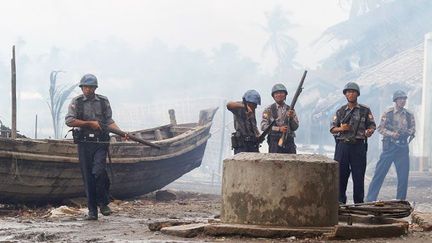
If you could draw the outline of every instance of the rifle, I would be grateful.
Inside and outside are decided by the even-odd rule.
[[[127,134],[128,139],[132,140],[133,141],[141,143],[141,144],[149,146],[154,148],[161,149],[161,146],[154,144],[148,141],[142,139],[130,134],[118,129],[112,128],[105,124],[100,123],[101,128],[102,126],[102,130],[103,130],[113,133],[122,137],[126,136]]]
[[[263,132],[257,139],[257,143],[260,144],[265,140],[265,138],[271,130],[274,125],[276,122],[275,118],[271,123]]]
[[[349,113],[341,120],[340,124],[346,124],[350,122],[348,121],[350,121],[355,110],[355,108],[354,108],[352,109],[351,109]],[[340,136],[341,132],[338,132],[338,133],[334,135],[335,142],[338,143],[337,137]]]
[[[305,80],[307,72],[307,70],[305,70],[302,77],[300,82],[295,93],[290,106],[290,110],[294,110],[295,105],[299,96],[303,89],[303,84]],[[288,132],[284,132],[278,142],[278,146],[280,147],[284,147],[288,136]],[[290,120],[289,116],[288,118],[288,122],[287,123],[289,127]]]
[[[349,123],[350,119],[351,120],[353,112],[354,112],[355,108],[351,109],[349,113],[342,119],[340,123],[343,124]]]

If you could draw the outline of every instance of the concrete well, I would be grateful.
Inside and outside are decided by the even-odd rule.
[[[222,222],[227,223],[298,227],[319,227],[332,226],[338,224],[338,162],[321,155],[301,155],[246,153],[240,153],[232,157],[224,160],[223,171],[222,194],[223,199],[221,217]]]

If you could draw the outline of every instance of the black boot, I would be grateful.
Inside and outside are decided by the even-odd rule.
[[[88,215],[83,219],[88,220],[98,220],[98,216],[97,211],[95,212],[89,211]]]
[[[112,214],[112,210],[110,209],[108,205],[104,205],[100,206],[100,211],[102,215],[107,216],[108,216]]]

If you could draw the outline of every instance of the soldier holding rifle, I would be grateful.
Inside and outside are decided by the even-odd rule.
[[[397,184],[397,190],[396,199],[405,201],[407,193],[410,162],[409,155],[409,144],[415,135],[415,121],[413,113],[404,108],[407,100],[407,95],[404,91],[398,90],[393,95],[393,102],[396,104],[382,115],[380,124],[378,128],[379,133],[383,135],[383,150],[377,163],[374,175],[369,187],[367,198],[367,202],[376,201],[381,187],[385,177],[389,170],[392,163],[394,163],[396,170],[398,183]]]
[[[367,140],[374,132],[376,127],[374,118],[369,107],[362,105],[357,102],[357,97],[361,95],[359,85],[353,82],[349,82],[345,86],[343,90],[347,103],[338,109],[335,114],[329,131],[336,137],[336,146],[334,159],[339,162],[339,203],[345,204],[347,200],[346,192],[348,180],[351,173],[352,173],[354,192],[354,203],[363,203],[364,197],[364,179],[366,168]]]
[[[107,97],[95,93],[98,83],[97,78],[91,74],[87,74],[82,77],[79,86],[82,90],[82,94],[74,98],[68,108],[68,113],[65,118],[66,125],[79,128],[79,131],[74,129],[74,139],[78,144],[78,153],[81,171],[87,198],[88,214],[85,219],[88,220],[98,220],[98,214],[97,208],[98,206],[102,215],[106,216],[112,213],[111,209],[108,207],[109,201],[109,189],[110,183],[106,168],[106,161],[109,143],[109,132],[101,127],[101,124],[107,124],[107,127],[120,130],[112,118],[112,111]]]
[[[286,97],[288,93],[286,87],[282,84],[277,84],[273,86],[271,94],[275,102],[264,110],[262,118],[261,127],[263,131],[269,128],[269,127],[275,119],[275,122],[271,129],[267,139],[269,147],[269,153],[279,153],[296,154],[296,146],[294,142],[295,132],[299,126],[299,121],[295,112],[290,106],[285,103]],[[283,135],[283,134],[287,134],[286,139],[281,147],[278,145],[279,141]]]

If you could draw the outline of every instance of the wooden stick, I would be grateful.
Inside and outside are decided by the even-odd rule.
[[[11,137],[12,139],[16,139],[17,135],[16,110],[17,110],[16,97],[16,72],[15,53],[15,46],[13,46],[12,50],[11,69],[12,76],[11,79],[11,85],[12,89],[11,93],[12,97],[12,120]]]

